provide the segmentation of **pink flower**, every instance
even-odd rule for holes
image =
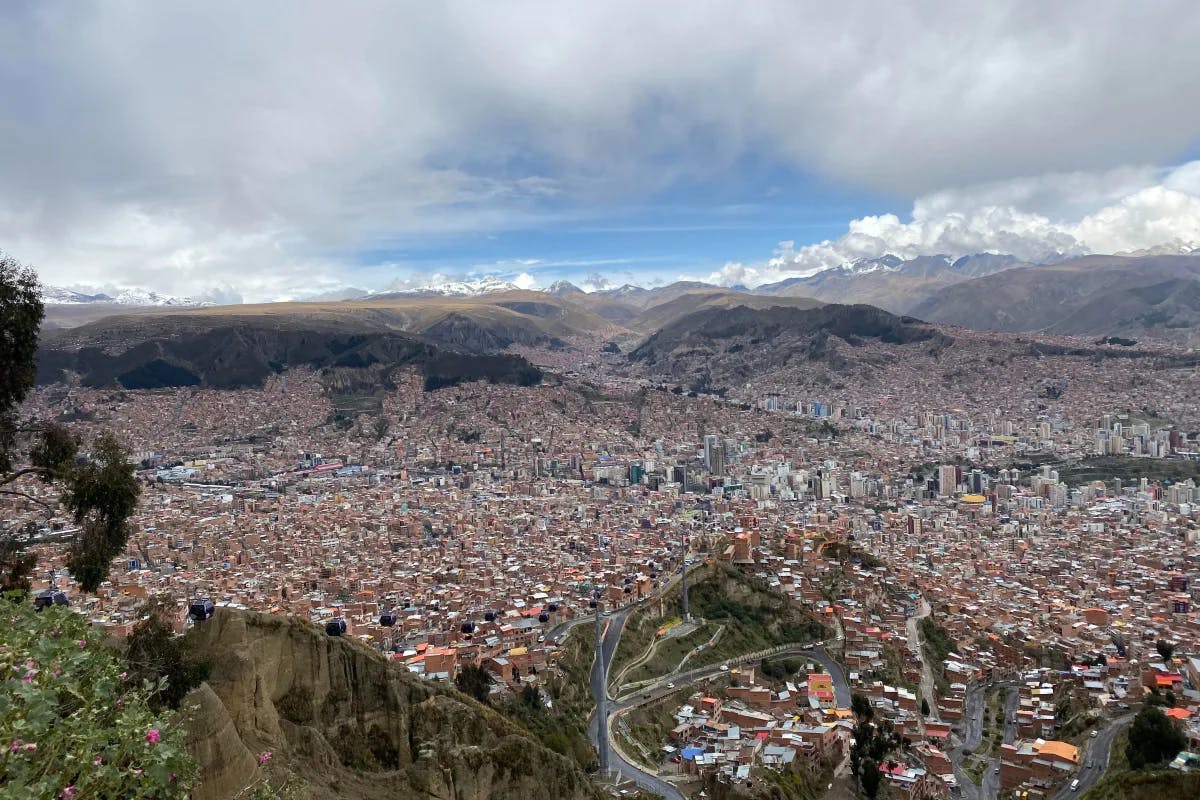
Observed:
[[[151,729],[146,734],[145,738],[148,743],[156,744],[160,741],[161,737],[160,733],[158,729]]]
[[[141,776],[143,771],[139,768],[135,768],[131,770],[131,771],[134,776]]]
[[[23,740],[19,739],[14,739],[11,743],[9,748],[10,752],[15,752],[21,748],[23,744]]]
[[[53,677],[57,677],[61,676],[62,672],[61,668],[56,668],[53,672]]]
[[[79,648],[83,649],[87,647],[87,643],[86,640],[78,640],[77,645],[78,643]]]
[[[26,743],[23,749],[27,752],[35,751],[38,748],[36,743]]]
[[[93,762],[93,766],[101,766],[103,763],[103,759],[100,757],[96,757]]]
[[[265,751],[258,756],[258,763],[260,766],[265,765],[271,758],[273,754],[269,751]]]
[[[27,672],[26,672],[22,679],[26,683],[32,683],[37,672],[32,670]]]
[[[69,785],[60,793],[59,797],[63,800],[68,800],[73,797],[75,793],[75,789],[74,785]]]
[[[122,682],[126,680],[127,678],[127,672],[121,672],[119,676],[119,677]]]

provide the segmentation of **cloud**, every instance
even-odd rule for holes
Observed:
[[[539,288],[539,282],[529,272],[522,272],[510,281],[520,289],[529,290]]]
[[[756,264],[729,262],[707,279],[724,285],[744,284],[752,286],[793,276],[803,276],[861,259],[891,254],[904,258],[942,254],[956,256],[985,252],[1007,253],[1032,262],[1088,253],[1117,253],[1158,248],[1180,251],[1200,249],[1200,160],[1171,169],[1125,168],[1100,174],[1050,175],[939,192],[916,199],[908,223],[891,213],[851,220],[843,237],[797,248],[792,241],[781,242],[770,259]],[[1074,219],[1055,218],[1014,206],[1015,202],[1057,209],[1091,208]]]
[[[612,287],[613,283],[605,276],[597,272],[593,272],[588,274],[579,287],[587,291],[601,291]]]
[[[5,4],[0,18],[0,243],[56,283],[99,282],[192,294],[227,285],[251,299],[301,292],[313,284],[362,283],[357,253],[515,229],[536,229],[589,209],[609,208],[737,174],[748,160],[892,198],[924,197],[932,217],[966,214],[945,236],[970,239],[978,227],[1036,228],[1065,194],[1133,197],[1142,174],[1113,174],[1082,189],[1005,183],[1015,176],[1063,171],[1091,177],[1120,164],[1167,164],[1200,140],[1194,76],[1200,73],[1200,17],[1186,0],[1138,4],[1012,0],[978,7],[947,0],[917,4],[756,2],[568,2],[396,4],[367,0],[344,7],[318,2],[151,4],[115,1],[77,9],[30,1]],[[1024,195],[965,210],[950,187],[986,185]],[[1145,196],[1126,214],[1148,236],[1154,229],[1150,207],[1165,209],[1171,198]],[[907,236],[892,217],[860,223],[861,240]],[[985,219],[992,207],[1023,209],[1008,219]],[[1120,204],[1112,197],[1088,210]]]

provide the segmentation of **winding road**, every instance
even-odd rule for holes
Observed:
[[[593,663],[590,678],[591,689],[598,706],[602,696],[609,701],[607,718],[602,723],[594,710],[589,721],[589,736],[593,745],[598,748],[602,730],[609,743],[609,766],[611,771],[631,780],[642,789],[661,795],[666,800],[687,800],[675,785],[627,759],[612,732],[613,719],[633,708],[656,700],[681,688],[726,674],[719,664],[666,675],[628,695],[612,699],[604,678],[616,652],[628,617],[643,604],[675,583],[673,579],[642,601],[612,612],[606,619],[602,635],[601,649]],[[780,648],[775,655],[798,654],[820,664],[832,677],[837,705],[844,708],[850,707],[851,691],[843,669],[819,644]],[[552,632],[556,636],[585,621],[594,623],[594,616],[561,625]],[[726,663],[739,663],[747,657],[743,656]]]
[[[1079,781],[1078,789],[1072,792],[1069,782],[1054,796],[1054,800],[1063,800],[1080,796],[1100,780],[1108,768],[1112,745],[1117,736],[1134,718],[1134,714],[1126,714],[1113,720],[1098,732],[1096,737],[1088,739],[1081,755],[1081,766],[1075,776]],[[1093,763],[1094,767],[1089,768],[1088,763]]]

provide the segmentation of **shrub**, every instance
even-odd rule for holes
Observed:
[[[0,800],[25,800],[67,798],[186,799],[197,775],[197,766],[185,749],[183,728],[176,713],[153,713],[148,698],[162,686],[129,681],[115,653],[101,646],[100,637],[81,616],[56,606],[37,613],[29,602],[0,602],[0,677]]]
[[[139,684],[146,680],[158,686],[160,679],[166,680],[163,690],[149,698],[154,711],[165,709],[177,710],[185,695],[208,678],[212,664],[194,660],[185,652],[183,639],[176,636],[168,620],[171,615],[178,613],[173,601],[166,597],[156,597],[148,601],[141,610],[145,617],[135,625],[125,643],[125,659],[128,667],[129,679]]]

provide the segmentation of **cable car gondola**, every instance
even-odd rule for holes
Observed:
[[[347,627],[345,619],[341,617],[335,617],[326,622],[325,629],[327,635],[335,637],[343,636],[347,632]]]
[[[392,611],[387,611],[380,615],[379,622],[380,626],[385,627],[394,627],[397,620],[396,616]]]
[[[66,594],[60,590],[52,589],[47,589],[37,594],[34,599],[35,610],[40,611],[53,605],[62,606],[69,606],[69,600]]]
[[[214,614],[214,604],[209,598],[195,598],[188,604],[188,618],[197,623],[205,621],[211,618]]]

